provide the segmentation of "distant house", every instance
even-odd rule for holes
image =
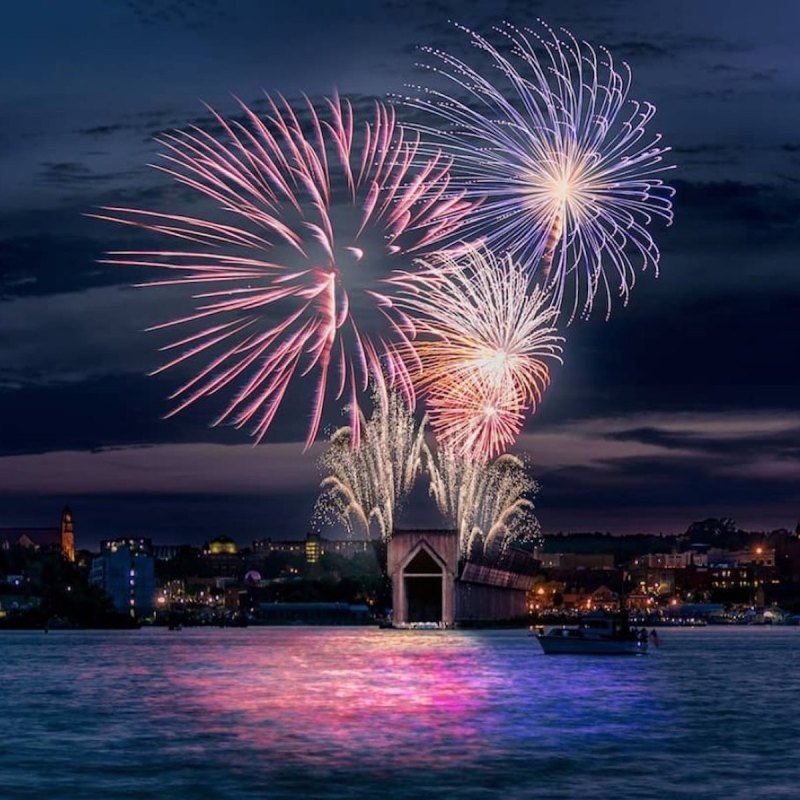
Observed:
[[[75,562],[74,527],[72,513],[68,506],[62,510],[60,526],[49,528],[26,528],[18,527],[0,528],[0,547],[7,549],[14,546],[43,551],[59,551],[70,561]]]
[[[619,595],[604,585],[600,586],[592,591],[583,590],[573,591],[567,591],[563,593],[563,608],[567,610],[582,611],[600,610],[615,611],[619,608]]]
[[[653,604],[654,602],[652,597],[644,591],[638,590],[630,593],[626,596],[626,604],[629,609],[635,611],[647,611],[652,610]]]
[[[600,609],[608,611],[616,611],[619,607],[619,595],[603,584],[591,594],[590,598],[593,609]]]

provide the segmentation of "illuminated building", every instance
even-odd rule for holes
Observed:
[[[218,536],[205,545],[203,549],[205,555],[235,555],[239,552],[234,540],[226,536]]]
[[[296,554],[300,554],[305,552],[304,540],[282,540],[274,541],[270,538],[266,538],[253,541],[252,546],[253,553],[262,556],[266,556],[273,553]]]
[[[582,612],[600,610],[614,612],[619,609],[620,601],[619,594],[613,591],[607,585],[601,585],[592,591],[563,592],[561,607],[565,610],[573,610]]]
[[[305,555],[307,564],[317,563],[320,557],[326,554],[333,554],[348,558],[352,558],[358,554],[368,552],[371,547],[371,541],[363,539],[348,539],[334,540],[325,538],[315,533],[308,533],[304,540],[273,540],[269,538],[252,541],[252,550],[255,555],[266,556],[276,552],[289,555]]]
[[[336,540],[322,539],[324,552],[333,553],[346,558],[351,558],[358,554],[367,552],[371,546],[371,542],[367,540],[342,539]]]
[[[707,566],[708,562],[708,554],[703,552],[692,550],[681,552],[649,554],[634,559],[632,563],[632,567],[646,567],[652,569],[685,569],[695,566]]]
[[[219,536],[203,545],[202,550],[203,570],[205,574],[209,574],[215,577],[233,577],[241,574],[244,566],[243,556],[238,552],[238,548],[234,540],[226,536]]]
[[[152,555],[152,542],[150,538],[142,537],[120,537],[120,538],[101,540],[100,545],[101,553],[109,552],[114,554],[118,549],[126,548],[131,552]]]
[[[155,586],[154,559],[142,543],[150,540],[106,540],[101,545],[101,554],[93,560],[90,575],[90,583],[101,587],[112,600],[116,610],[135,618],[152,613],[154,606]]]
[[[308,534],[305,543],[305,550],[306,562],[309,564],[314,564],[318,563],[323,551],[320,536],[316,534]]]
[[[62,512],[59,527],[47,528],[0,528],[0,546],[7,550],[11,545],[45,551],[60,551],[68,561],[75,562],[74,526],[72,513],[69,507],[65,507]]]
[[[71,562],[75,562],[75,554],[74,531],[72,512],[66,505],[62,512],[61,521],[61,550],[65,557]]]

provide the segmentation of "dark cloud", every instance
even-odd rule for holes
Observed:
[[[101,253],[96,240],[86,237],[39,234],[0,240],[0,300],[37,295],[57,294],[122,283],[132,283],[141,276],[136,270],[123,268],[113,269],[95,264]],[[85,222],[76,214],[72,224],[82,226]]]
[[[773,457],[777,459],[796,459],[800,448],[800,419],[795,426],[791,422],[792,413],[775,410],[770,418],[755,420],[751,417],[743,417],[740,430],[730,425],[719,433],[710,424],[706,430],[700,425],[689,424],[681,429],[679,420],[668,427],[651,426],[626,429],[613,432],[608,436],[618,441],[634,442],[701,455],[708,458],[719,458],[725,463],[730,455],[745,463],[752,463],[764,457]]]
[[[32,384],[26,372],[24,385],[0,391],[0,406],[5,414],[25,421],[25,425],[7,426],[0,451],[5,456],[27,453],[45,453],[54,449],[62,450],[91,451],[105,446],[135,444],[143,441],[156,442],[180,440],[182,427],[165,424],[161,419],[165,409],[164,398],[167,388],[164,383],[141,375],[129,376],[112,375],[53,385]]]
[[[132,12],[137,21],[144,26],[159,25],[174,25],[187,28],[191,30],[202,30],[217,23],[221,20],[230,18],[231,14],[226,10],[226,5],[217,0],[125,0],[125,4]]]
[[[728,226],[740,232],[742,225],[764,233],[796,224],[800,218],[800,192],[792,186],[769,183],[759,184],[748,184],[732,180],[721,182],[690,182],[678,179],[671,182],[677,190],[675,201],[676,215],[684,214],[689,217],[684,223],[692,224],[698,220],[714,220],[721,229]]]
[[[125,130],[127,126],[120,124],[112,124],[110,125],[100,125],[79,130],[78,132],[90,136],[104,136]]]
[[[712,144],[705,143],[689,146],[673,146],[670,151],[677,155],[717,154],[729,152],[747,152],[752,148],[747,148],[743,145],[729,145],[716,143]]]
[[[619,58],[643,60],[646,59],[654,59],[675,58],[675,52],[662,45],[644,41],[619,41],[621,42],[610,43],[606,45],[615,56]]]
[[[664,411],[620,413],[612,416],[588,418],[577,423],[541,425],[524,439],[524,448],[530,453],[543,486],[538,505],[546,530],[577,525],[602,530],[599,520],[614,517],[616,529],[631,532],[657,529],[659,516],[670,524],[660,530],[681,531],[691,519],[720,515],[726,508],[748,526],[765,528],[791,525],[800,503],[800,457],[800,422],[795,409],[774,408],[768,412]],[[594,526],[586,523],[598,506],[605,509]],[[771,508],[769,520],[763,515],[765,508]]]
[[[118,183],[138,174],[135,170],[116,172],[99,172],[83,163],[71,161],[69,162],[42,162],[38,178],[41,182],[53,187],[68,190],[78,187],[84,188],[88,185],[99,185],[113,183]]]

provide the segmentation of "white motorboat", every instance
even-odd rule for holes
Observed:
[[[641,655],[647,653],[648,641],[646,631],[635,631],[630,628],[627,614],[608,614],[600,612],[582,617],[576,626],[555,626],[537,635],[538,640],[545,654],[606,655]]]

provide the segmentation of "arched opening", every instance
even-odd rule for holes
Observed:
[[[423,546],[409,562],[403,570],[403,576],[407,609],[405,619],[409,622],[440,622],[443,617],[443,606],[444,572],[441,566],[433,557]]]

